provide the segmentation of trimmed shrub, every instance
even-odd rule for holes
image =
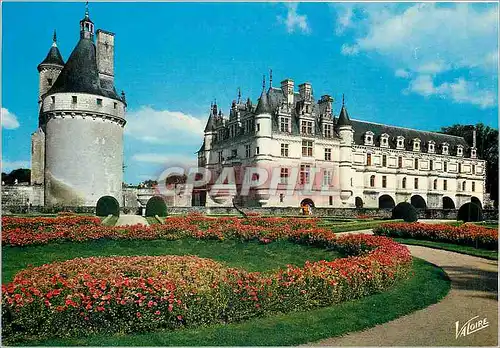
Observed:
[[[417,216],[417,212],[414,206],[407,202],[401,202],[394,207],[392,211],[392,218],[395,219],[402,219],[406,222],[415,222],[418,220]]]
[[[483,216],[481,207],[476,204],[472,202],[468,202],[461,206],[457,214],[457,221],[472,222],[481,221],[483,220]]]
[[[96,215],[99,216],[106,216],[110,215],[119,216],[120,212],[120,207],[118,202],[115,197],[109,196],[102,196],[98,201],[96,207]]]
[[[167,207],[163,197],[159,196],[153,196],[147,202],[145,215],[148,217],[154,217],[155,215],[162,216],[167,216]]]

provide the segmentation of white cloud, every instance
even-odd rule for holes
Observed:
[[[293,33],[297,29],[306,34],[311,32],[310,28],[308,24],[307,17],[306,15],[299,15],[297,12],[298,3],[286,3],[287,11],[288,9],[286,19],[281,16],[277,16],[278,22],[284,23],[289,33]]]
[[[1,110],[1,120],[2,128],[9,129],[15,129],[19,127],[20,125],[15,114],[11,113],[8,109],[2,107]]]
[[[144,106],[136,111],[127,112],[127,123],[125,127],[125,133],[126,135],[148,143],[163,144],[185,144],[200,143],[203,138],[203,133],[206,121],[188,114],[185,114],[181,112],[165,110],[155,110],[149,106]]]
[[[397,69],[395,72],[395,76],[398,77],[405,78],[409,78],[411,74],[410,73],[408,70],[404,69]]]
[[[467,103],[479,106],[481,108],[493,107],[496,103],[495,94],[490,91],[476,89],[473,83],[462,78],[458,78],[452,82],[445,82],[439,85],[435,85],[431,75],[420,75],[410,83],[409,90],[424,96],[436,95],[444,99],[448,98],[458,103]]]
[[[336,31],[337,35],[343,34],[345,30],[351,27],[353,22],[353,16],[354,12],[353,9],[355,5],[353,4],[346,3],[342,5],[344,6],[335,6],[337,12]]]
[[[335,5],[337,16],[337,26],[353,28],[355,39],[342,45],[341,52],[345,55],[360,54],[364,52],[376,53],[395,69],[396,76],[410,79],[408,90],[425,96],[434,95],[445,96],[456,103],[470,103],[484,108],[496,105],[496,98],[498,55],[498,5],[465,3],[451,4],[421,3],[407,5],[397,4],[388,6],[384,4],[358,4],[354,9],[363,15],[354,16],[352,5],[347,5],[347,10],[339,10],[344,4]]]
[[[139,162],[154,164],[160,164],[166,167],[171,167],[175,166],[186,167],[195,166],[197,163],[197,154],[187,155],[178,154],[158,153],[137,153],[132,156],[132,160]]]
[[[15,161],[2,160],[1,163],[2,168],[2,172],[9,173],[13,170],[20,168],[30,168],[31,165],[29,161],[25,161],[21,160]]]

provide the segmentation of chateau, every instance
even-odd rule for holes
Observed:
[[[218,176],[226,167],[254,167],[280,173],[276,192],[272,192],[269,180],[251,191],[249,195],[240,195],[239,191],[210,193],[210,187],[198,199],[207,206],[227,206],[232,204],[233,199],[243,206],[268,207],[297,207],[303,204],[319,207],[350,208],[358,207],[373,208],[392,208],[398,203],[406,201],[418,208],[434,208],[457,209],[463,204],[472,200],[483,204],[485,176],[485,161],[477,159],[475,134],[473,144],[469,144],[461,137],[404,128],[350,119],[344,100],[337,115],[332,107],[333,98],[326,94],[315,100],[311,83],[299,84],[297,93],[292,79],[284,79],[279,88],[273,87],[271,74],[270,87],[266,90],[264,80],[262,92],[255,107],[250,100],[242,101],[240,95],[232,104],[228,118],[213,104],[204,132],[204,142],[198,153],[198,164]],[[309,191],[301,190],[307,186],[311,187]]]
[[[125,124],[126,101],[124,93],[118,96],[114,84],[114,34],[100,29],[94,35],[94,24],[90,18],[87,7],[84,18],[80,22],[80,39],[67,61],[64,61],[59,51],[54,32],[53,43],[45,59],[38,65],[39,77],[39,127],[32,137],[32,162],[31,183],[35,186],[43,186],[43,196],[35,200],[34,204],[45,205],[95,206],[98,199],[105,195],[110,195],[122,202],[123,152],[123,131]]]

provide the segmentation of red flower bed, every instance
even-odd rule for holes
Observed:
[[[317,220],[254,217],[248,220],[233,218],[214,219],[196,216],[167,218],[167,224],[148,227],[111,228],[89,224],[78,224],[79,236],[75,233],[57,237],[51,240],[85,240],[99,238],[153,239],[158,238],[174,239],[187,237],[224,239],[257,240],[266,243],[278,239],[339,250],[350,257],[330,261],[308,262],[302,267],[291,266],[273,273],[250,273],[243,270],[227,268],[214,261],[193,256],[129,257],[112,257],[77,259],[45,265],[19,272],[11,283],[2,286],[2,302],[3,336],[11,340],[20,337],[72,336],[97,332],[134,332],[161,328],[172,329],[183,326],[233,322],[266,314],[303,310],[332,304],[361,297],[387,289],[397,281],[408,276],[411,268],[411,256],[407,248],[387,238],[364,235],[351,235],[338,237],[330,231],[316,227]],[[48,230],[63,228],[50,225],[41,228]],[[35,232],[36,241],[48,242],[46,238],[39,239]]]
[[[374,234],[392,237],[421,239],[434,241],[445,242],[454,244],[472,246],[478,248],[491,249],[493,250],[498,249],[498,231],[473,224],[463,224],[457,227],[455,226],[444,224],[405,223],[387,223],[373,229]]]

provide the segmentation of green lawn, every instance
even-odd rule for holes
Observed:
[[[331,260],[342,256],[338,253],[323,249],[304,246],[285,241],[279,241],[264,245],[257,242],[251,242],[245,243],[234,240],[217,241],[213,240],[182,239],[173,241],[163,240],[102,240],[78,243],[55,243],[37,246],[17,247],[2,247],[2,282],[10,281],[16,272],[30,265],[36,266],[55,261],[60,261],[80,257],[120,255],[196,255],[224,262],[229,266],[243,268],[249,271],[266,271],[283,267],[289,264],[302,266],[306,260],[314,261],[326,259]]]
[[[333,223],[329,224],[324,222],[317,225],[325,228],[331,229],[332,232],[336,233],[352,231],[360,230],[369,229],[375,228],[381,224],[391,222],[402,222],[402,220],[373,220],[369,221],[365,221],[361,222],[357,221],[351,222]]]
[[[70,345],[87,346],[248,346],[273,346],[305,344],[327,338],[365,329],[394,319],[435,303],[442,299],[450,290],[450,283],[445,273],[440,269],[422,260],[414,258],[414,275],[409,280],[402,282],[388,291],[334,306],[303,312],[297,312],[250,320],[242,323],[223,325],[217,325],[192,329],[183,329],[175,331],[160,331],[131,335],[96,335],[83,338],[59,339],[23,342],[18,345],[66,346]]]
[[[494,260],[498,260],[498,250],[491,250],[479,249],[469,246],[465,246],[447,243],[441,242],[422,240],[403,238],[392,238],[396,241],[403,244],[414,245],[418,245],[437,249],[441,249],[455,252],[484,258]]]

